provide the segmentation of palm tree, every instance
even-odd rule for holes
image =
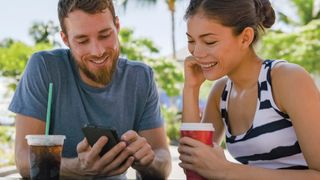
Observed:
[[[297,16],[298,14],[298,19],[295,19],[292,17],[283,12],[278,12],[280,21],[281,21],[288,25],[294,26],[298,26],[305,25],[312,21],[312,20],[319,19],[320,19],[320,0],[289,0],[288,3],[292,3],[291,4],[296,12]]]
[[[171,15],[171,29],[172,47],[172,56],[175,60],[176,58],[176,51],[175,34],[175,5],[177,0],[165,0]],[[159,1],[157,0],[136,0],[136,2],[144,4],[153,5],[154,5]],[[118,0],[120,4],[122,4],[125,9],[129,0]]]

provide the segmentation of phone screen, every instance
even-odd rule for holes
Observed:
[[[99,154],[101,156],[102,156],[111,149],[117,144],[119,143],[119,139],[115,129],[113,128],[105,127],[101,127],[90,125],[86,125],[86,126],[82,128],[83,133],[91,147],[96,143],[101,136],[105,136],[108,138],[108,142],[107,143],[103,148]]]

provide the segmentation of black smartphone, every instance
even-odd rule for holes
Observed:
[[[87,125],[82,128],[83,133],[87,140],[90,146],[92,147],[101,136],[105,136],[108,138],[108,142],[107,143],[103,148],[99,154],[101,157],[107,152],[111,149],[117,144],[118,144],[120,140],[118,137],[116,130],[113,128],[107,127],[103,127],[91,125]]]

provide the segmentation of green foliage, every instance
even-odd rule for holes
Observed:
[[[132,60],[142,61],[151,66],[155,73],[155,79],[159,87],[166,91],[168,96],[175,96],[179,95],[183,80],[182,70],[178,64],[174,60],[158,57],[160,58],[156,58],[150,57],[159,52],[151,40],[143,38],[137,39],[133,37],[133,31],[127,28],[123,28],[120,31],[119,36],[121,47],[121,55],[126,57]]]
[[[319,60],[320,54],[320,20],[314,20],[308,24],[297,29],[297,31],[290,33],[274,32],[270,32],[262,38],[261,46],[258,51],[265,57],[273,59],[284,59],[302,66],[308,71],[312,73],[320,73],[320,64]]]
[[[148,39],[144,38],[140,38],[138,39],[133,37],[133,30],[128,28],[122,28],[119,33],[119,38],[121,46],[120,49],[122,57],[123,56],[127,57],[128,59],[142,61],[148,56],[152,55],[153,53],[157,53],[159,52],[152,41]]]
[[[282,12],[278,12],[280,21],[290,25],[297,26],[305,25],[312,21],[320,18],[320,8],[315,7],[318,6],[316,0],[291,0],[287,2],[292,6],[292,11],[293,9],[298,16],[298,19],[296,19],[287,15],[287,14]]]
[[[31,27],[29,30],[29,34],[35,42],[35,44],[41,43],[45,43],[55,45],[61,45],[55,40],[54,36],[59,32],[59,26],[55,25],[53,21],[49,20],[51,21],[45,22],[35,22]]]
[[[166,130],[167,136],[170,140],[170,144],[177,145],[178,141],[179,137],[180,139],[180,134],[179,130],[181,123],[181,113],[178,112],[178,109],[171,107],[169,108],[162,106],[161,111],[166,123]]]
[[[14,165],[14,135],[15,131],[14,127],[8,126],[0,126],[0,167],[2,167],[10,165]]]
[[[6,46],[0,47],[0,75],[7,77],[13,80],[13,82],[9,85],[10,89],[14,90],[17,84],[29,58],[31,54],[32,54],[37,51],[52,48],[52,46],[48,44],[38,44],[35,46],[31,46],[27,45],[24,43],[16,41],[17,42],[12,42],[10,43]]]

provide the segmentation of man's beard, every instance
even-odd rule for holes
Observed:
[[[106,61],[111,61],[112,65],[110,69],[108,66],[107,66],[103,68],[100,68],[94,71],[89,69],[82,61],[77,61],[76,59],[76,63],[81,71],[83,72],[85,76],[94,82],[98,84],[106,85],[110,83],[112,79],[112,77],[115,71],[119,53],[113,54],[115,53],[109,53],[110,56],[108,60]],[[104,57],[108,56],[106,55],[102,56]]]
[[[113,73],[114,73],[116,66],[116,62],[113,62],[112,65],[111,69],[106,68],[99,70],[98,70],[95,72],[91,71],[83,64],[78,64],[80,69],[88,78],[95,82],[99,84],[106,85],[111,82]]]

